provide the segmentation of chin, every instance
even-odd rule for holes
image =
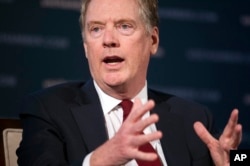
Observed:
[[[126,82],[126,81],[119,79],[117,79],[117,77],[113,79],[107,79],[104,81],[107,86],[112,87],[116,87],[123,86]]]
[[[107,81],[109,82],[105,82],[107,86],[108,85],[110,87],[116,87],[121,86],[125,83],[118,81],[119,82],[115,81]]]
[[[103,76],[103,81],[108,85],[113,86],[117,86],[124,83],[125,81],[126,83],[126,78],[120,76],[122,75],[119,74],[110,74],[106,75],[104,78]]]

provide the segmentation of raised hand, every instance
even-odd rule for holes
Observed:
[[[158,121],[159,120],[158,115],[154,114],[150,115],[149,117],[142,120],[142,116],[147,112],[151,110],[156,104],[150,99],[144,106],[139,99],[135,99],[131,112],[127,118],[124,122],[119,130],[115,135],[115,136],[106,142],[101,146],[95,150],[92,154],[90,161],[91,165],[121,165],[126,163],[132,159],[137,159],[149,161],[155,160],[157,157],[157,155],[153,153],[146,153],[138,150],[139,146],[148,142],[162,138],[162,134],[160,131],[154,132],[150,134],[141,134],[145,128]]]
[[[212,158],[216,166],[228,166],[230,165],[229,160],[229,153],[231,149],[237,149],[241,141],[242,137],[242,128],[241,124],[238,124],[238,115],[239,111],[235,108],[232,112],[227,124],[225,127],[223,132],[219,139],[214,138],[207,130],[202,123],[198,122],[195,122],[194,127],[195,130],[197,134],[201,139],[207,146],[210,152]]]

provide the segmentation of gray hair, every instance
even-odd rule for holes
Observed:
[[[136,0],[138,4],[139,8],[139,13],[142,19],[145,24],[145,29],[146,27],[147,32],[150,32],[151,28],[157,26],[157,28],[159,23],[158,8],[158,0]],[[82,33],[84,32],[85,24],[86,13],[88,6],[91,1],[92,0],[82,0],[81,10],[80,14],[80,18],[79,20]]]

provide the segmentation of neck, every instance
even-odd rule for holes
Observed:
[[[146,80],[141,83],[136,85],[130,85],[125,83],[121,85],[115,86],[110,86],[105,84],[105,87],[101,86],[97,83],[100,88],[101,88],[104,93],[108,94],[108,95],[120,100],[125,99],[131,99],[135,97],[142,89],[145,85]]]

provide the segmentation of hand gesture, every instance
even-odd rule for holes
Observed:
[[[159,117],[155,114],[150,115],[148,118],[142,119],[143,115],[154,107],[155,103],[150,99],[144,106],[139,99],[135,99],[131,112],[123,123],[119,130],[115,135],[115,136],[106,142],[101,146],[95,150],[92,154],[90,161],[91,165],[122,165],[126,163],[132,159],[137,159],[149,161],[155,160],[157,157],[157,155],[153,153],[146,153],[139,150],[139,146],[151,141],[159,139],[162,137],[162,133],[160,131],[154,132],[150,134],[141,134],[145,128],[158,121]]]
[[[219,139],[214,138],[207,130],[202,123],[198,122],[195,122],[194,127],[195,130],[197,134],[201,139],[207,146],[210,152],[212,158],[216,166],[228,166],[230,165],[229,154],[230,150],[233,149],[237,149],[241,141],[242,137],[242,127],[238,122],[238,110],[234,109],[232,112],[227,124],[225,127],[223,132]]]

